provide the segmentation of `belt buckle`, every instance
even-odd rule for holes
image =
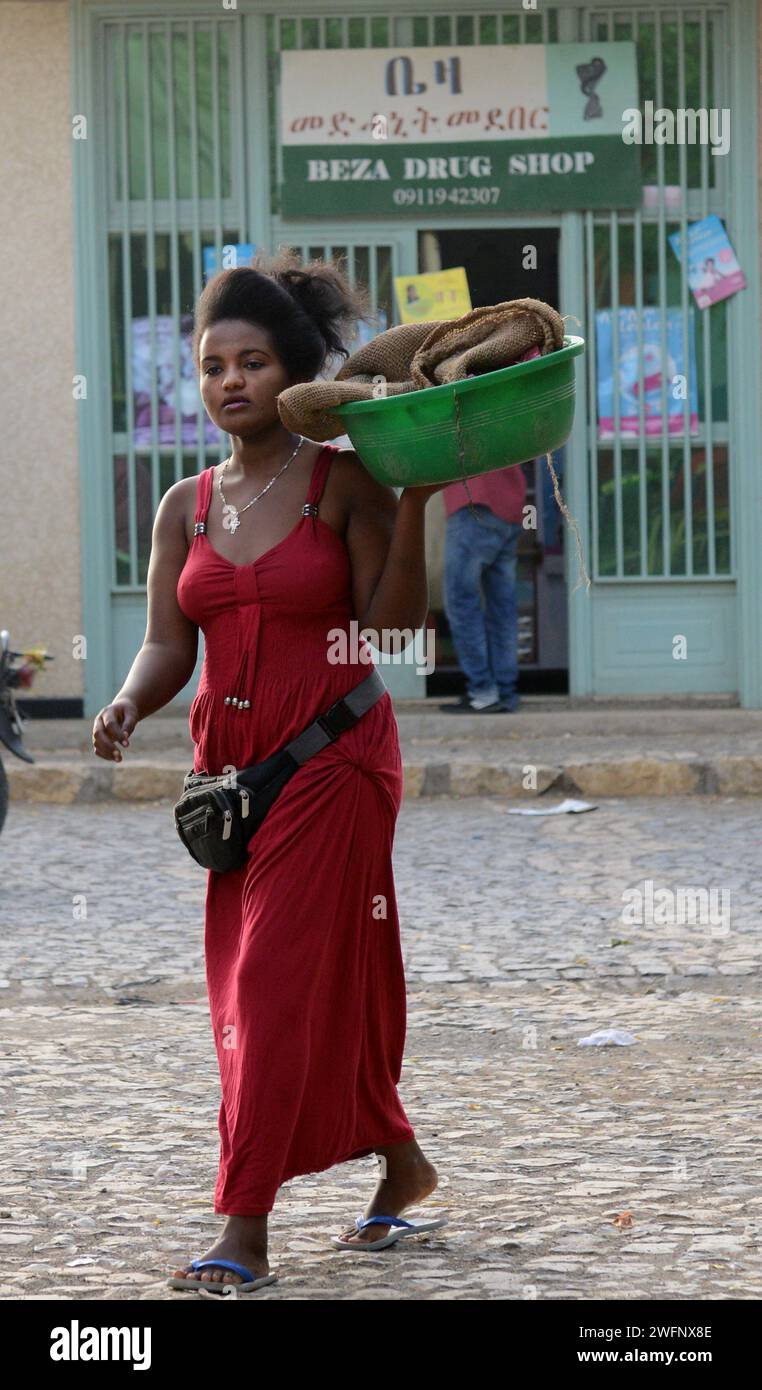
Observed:
[[[342,698],[335,702],[324,715],[318,717],[316,721],[320,726],[330,737],[334,741],[343,732],[354,726],[358,719],[351,711]]]

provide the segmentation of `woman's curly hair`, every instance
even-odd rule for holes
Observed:
[[[330,358],[350,356],[343,340],[360,320],[377,326],[377,315],[373,314],[367,287],[349,283],[342,260],[328,261],[314,259],[304,264],[295,249],[281,246],[275,255],[258,252],[252,266],[225,269],[210,279],[199,297],[195,308],[192,350],[195,369],[200,370],[200,342],[205,329],[224,319],[242,319],[265,329],[292,382],[314,379]]]

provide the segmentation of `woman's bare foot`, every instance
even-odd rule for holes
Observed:
[[[428,1161],[415,1140],[401,1144],[391,1145],[374,1151],[379,1155],[381,1168],[385,1175],[379,1181],[375,1192],[363,1215],[368,1217],[378,1214],[398,1216],[409,1206],[424,1199],[437,1188],[438,1176],[435,1167]],[[387,1224],[377,1223],[358,1232],[354,1225],[341,1233],[340,1239],[357,1244],[374,1242],[385,1237],[392,1228]]]
[[[245,1265],[257,1279],[271,1272],[267,1256],[267,1216],[240,1216],[232,1215],[227,1217],[226,1225],[219,1239],[201,1259],[205,1260],[217,1258],[230,1260]],[[240,1274],[221,1266],[195,1270],[189,1267],[174,1270],[174,1277],[198,1279],[204,1282],[242,1283],[246,1282]]]

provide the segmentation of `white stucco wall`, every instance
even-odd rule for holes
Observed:
[[[69,5],[62,0],[0,0],[0,304],[2,308],[2,367],[0,373],[0,625],[9,628],[14,647],[43,644],[56,658],[36,681],[31,697],[82,695],[82,663],[72,658],[72,637],[81,631],[79,500],[76,406],[71,394],[74,371],[74,280],[72,247]]]

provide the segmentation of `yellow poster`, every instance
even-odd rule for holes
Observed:
[[[395,276],[395,286],[401,323],[455,319],[469,312],[472,307],[465,267],[456,267],[439,271],[408,276]]]

